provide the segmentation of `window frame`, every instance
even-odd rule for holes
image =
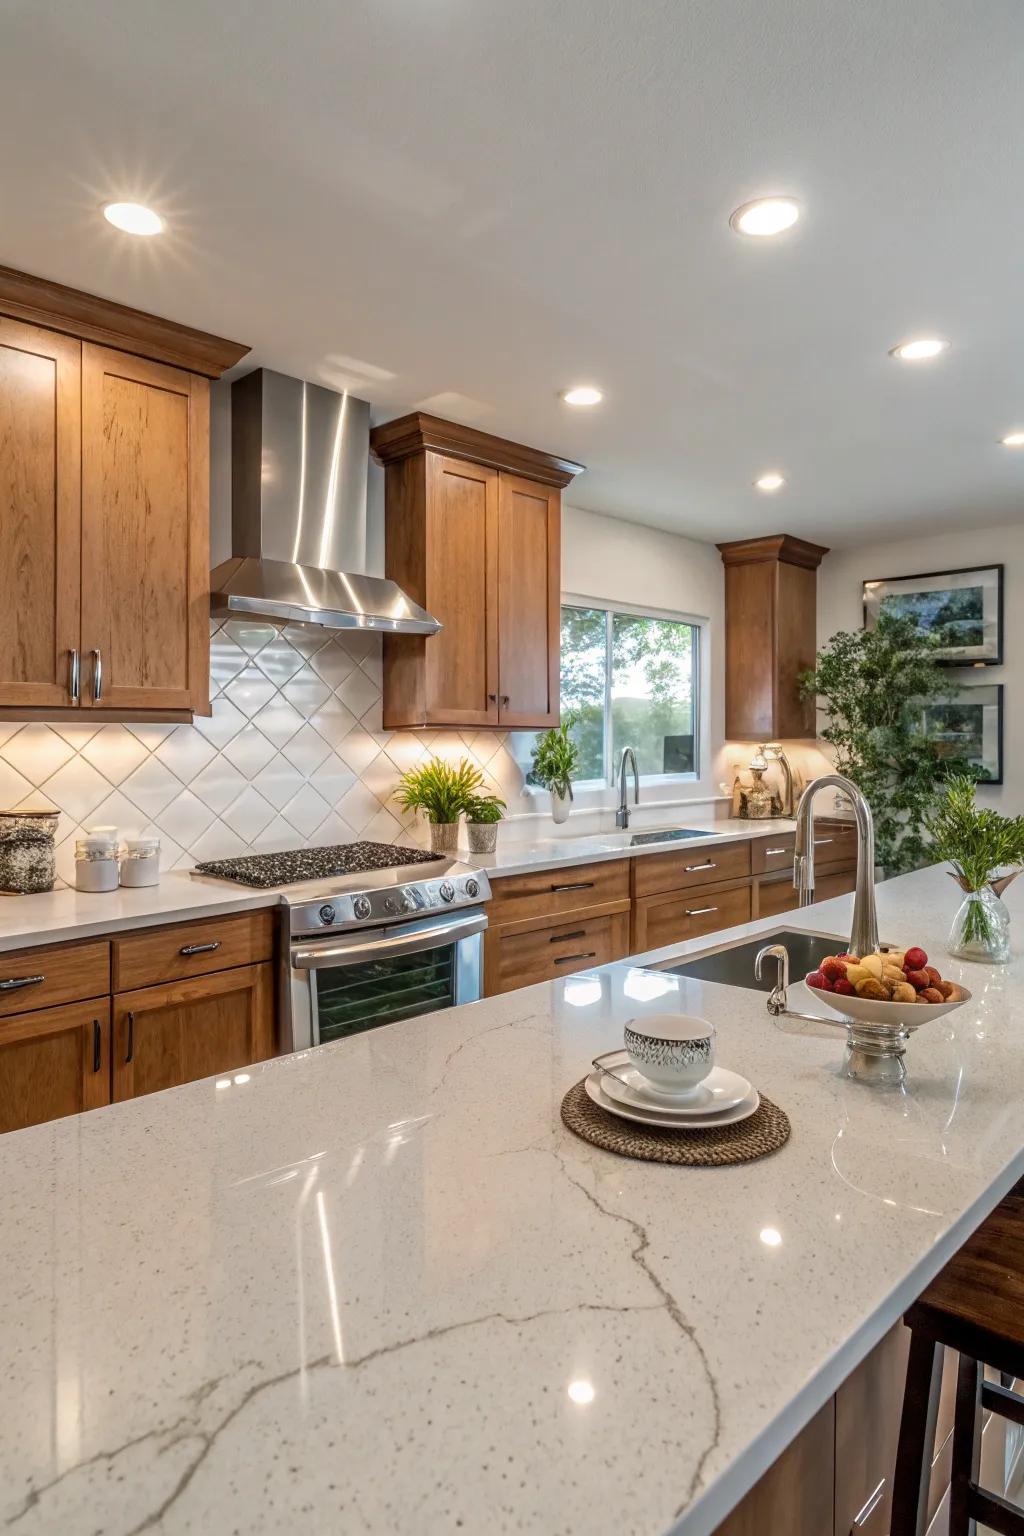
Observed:
[[[640,774],[640,784],[653,787],[700,783],[704,763],[704,746],[703,691],[707,619],[700,616],[662,609],[562,593],[559,608],[569,607],[604,613],[605,622],[605,683],[603,749],[605,777],[574,780],[574,787],[583,790],[614,789],[616,782],[616,765],[613,758],[611,705],[612,687],[613,624],[615,614],[685,624],[694,631],[692,663],[692,711],[694,726],[695,768],[692,772]]]

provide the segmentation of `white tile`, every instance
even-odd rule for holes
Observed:
[[[25,726],[0,747],[0,755],[32,784],[40,786],[73,757],[73,749],[48,725],[33,723]]]
[[[358,663],[335,644],[331,644],[310,658],[310,666],[333,690],[356,669]]]
[[[383,727],[383,710],[382,697],[378,695],[376,702],[362,714],[361,720],[364,727],[372,732],[381,731]]]
[[[504,734],[497,731],[480,730],[474,733],[468,738],[472,754],[476,761],[483,767],[487,764],[504,741]]]
[[[221,692],[225,686],[249,666],[249,655],[223,631],[219,631],[211,640],[211,656],[210,660],[211,688],[214,694]]]
[[[355,773],[359,774],[377,758],[379,749],[374,737],[360,727],[356,727],[335,746],[338,754]]]
[[[359,775],[361,781],[381,804],[390,802],[398,781],[398,770],[385,753],[378,753],[367,766],[363,768]]]
[[[211,717],[195,717],[194,727],[210,745],[217,749],[222,749],[244,726],[246,718],[227,698],[221,697],[213,701]]]
[[[150,819],[154,819],[182,788],[180,781],[161,763],[151,756],[122,783],[122,792]]]
[[[302,727],[305,718],[280,695],[276,695],[251,721],[271,743],[279,749]]]
[[[96,724],[87,723],[81,724],[60,722],[52,727],[67,743],[74,751],[79,751],[87,742],[93,738],[101,727]],[[21,727],[11,727],[10,734]],[[0,742],[7,739],[3,737]]]
[[[304,658],[278,633],[274,640],[259,651],[255,659],[257,666],[275,686],[279,688],[304,666]]]
[[[118,785],[147,757],[147,750],[133,734],[120,724],[105,724],[82,749],[80,754],[114,786]]]
[[[332,753],[324,762],[314,769],[309,776],[310,781],[320,794],[332,805],[351,789],[356,781],[356,776],[352,771],[337,755]]]
[[[379,693],[383,690],[383,674],[382,655],[381,651],[376,651],[361,660],[359,664],[363,670],[374,684]]]
[[[132,836],[141,833],[147,823],[147,816],[119,791],[115,790],[96,806],[88,819],[88,826],[114,826],[121,836]]]
[[[193,792],[187,789],[176,796],[158,815],[156,822],[160,832],[176,840],[182,847],[191,848],[214,820],[214,812]]]
[[[159,836],[160,842],[160,869],[163,873],[175,867],[183,858],[188,866],[194,862],[191,855],[164,833],[154,824],[149,824],[142,830],[149,835]]]
[[[400,822],[386,808],[381,808],[364,829],[364,835],[371,840],[385,842],[393,842],[403,836],[404,830]]]
[[[248,668],[227,685],[222,696],[226,697],[250,719],[277,696],[275,686],[251,663]]]
[[[255,852],[277,852],[293,850],[300,844],[301,840],[294,827],[281,816],[276,816],[260,834],[253,840],[252,847]]]
[[[110,784],[96,769],[79,757],[74,757],[48,779],[42,787],[42,792],[76,822],[82,823],[110,793]]]
[[[361,717],[378,703],[380,696],[380,691],[362,669],[356,668],[343,680],[337,685],[335,690],[339,698],[357,717]]]
[[[262,795],[274,806],[279,809],[296,794],[306,781],[304,776],[281,755],[277,755],[255,776],[253,783]]]
[[[380,812],[380,802],[361,783],[357,783],[338,803],[336,809],[346,822],[360,831]]]
[[[335,644],[342,649],[357,663],[382,649],[382,636],[378,633],[362,631],[345,631],[338,634]]]
[[[66,837],[57,841],[55,852],[56,873],[59,879],[63,880],[69,885],[73,885],[75,876],[75,844],[80,831],[77,827],[72,826]]]
[[[238,797],[245,786],[246,779],[223,755],[219,755],[190,784],[191,791],[217,815]]]
[[[149,723],[132,723],[127,727],[148,750],[153,751],[176,727],[168,725]]]
[[[265,829],[274,818],[274,810],[252,786],[248,785],[237,799],[222,814],[221,820],[234,832],[248,844]]]
[[[314,836],[317,844],[321,846],[334,846],[357,840],[357,832],[342,818],[333,812],[316,828]]]
[[[288,624],[283,631],[284,636],[291,645],[305,657],[310,657],[331,642],[330,632],[325,630],[322,626],[309,624]]]
[[[331,690],[326,683],[322,681],[310,667],[304,666],[282,689],[283,696],[307,720],[328,700],[332,698]]]
[[[32,790],[33,786],[27,779],[7,763],[0,760],[0,810],[16,808]]]
[[[328,695],[321,706],[310,717],[309,722],[326,741],[336,747],[359,723],[343,703],[333,695]]]
[[[155,756],[185,784],[190,783],[212,760],[215,755],[215,750],[206,737],[190,725],[183,725],[176,728],[156,750]]]
[[[4,724],[0,723],[0,747],[21,729],[22,725],[18,723]],[[59,734],[65,734],[62,729]]]
[[[272,624],[249,620],[232,619],[224,623],[222,631],[251,657],[255,655],[277,637],[278,629]]]
[[[190,851],[189,863],[234,857],[247,852],[248,844],[236,833],[220,822],[215,822],[197,841]]]
[[[330,754],[330,747],[308,723],[283,747],[284,756],[306,776]]]
[[[275,749],[254,725],[248,724],[225,747],[222,754],[247,778],[252,779],[275,755]]]
[[[387,740],[385,747],[386,755],[400,772],[405,772],[421,763],[429,754],[429,747],[423,737],[411,732],[397,732]],[[346,757],[345,745],[339,748]]]
[[[329,805],[311,785],[306,784],[292,800],[283,807],[282,814],[304,837],[308,837],[325,820],[331,809]]]

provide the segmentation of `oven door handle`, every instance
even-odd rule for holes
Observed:
[[[335,942],[293,950],[291,956],[292,968],[303,970],[350,965],[439,948],[481,932],[488,926],[485,912],[473,912],[459,917],[430,919],[383,932],[376,937],[365,939],[358,935]]]

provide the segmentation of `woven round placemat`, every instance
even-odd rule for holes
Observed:
[[[564,1095],[561,1107],[562,1120],[569,1130],[591,1144],[621,1156],[663,1163],[690,1166],[719,1166],[755,1160],[779,1150],[789,1139],[791,1128],[788,1115],[762,1094],[758,1111],[745,1120],[729,1125],[689,1130],[650,1128],[618,1117],[594,1104],[587,1095],[582,1079]]]

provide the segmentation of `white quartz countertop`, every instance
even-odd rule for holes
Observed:
[[[686,817],[685,811],[670,825],[700,831],[701,835],[690,839],[669,839],[632,845],[632,838],[652,836],[657,828],[636,820],[627,831],[613,830],[586,835],[519,841],[503,840],[500,831],[496,853],[484,855],[464,855],[466,861],[496,876],[507,876],[554,868],[676,851],[683,852],[766,836],[793,833],[796,823],[793,819],[779,818],[756,820],[727,819],[710,822]]]
[[[958,892],[938,868],[878,888],[883,934],[925,946],[944,972],[971,986],[972,1003],[913,1035],[906,1092],[872,1090],[838,1076],[842,1035],[770,1021],[762,994],[685,980],[623,962],[174,1090],[0,1138],[0,1380],[0,1523],[16,1536],[163,1533],[504,1533],[707,1536],[1024,1170],[1024,964],[962,967],[942,954]],[[559,1101],[596,1053],[620,1042],[624,1018],[664,1008],[700,1013],[718,1025],[720,1060],[746,1074],[790,1114],[792,1140],[771,1159],[731,1168],[676,1169],[615,1158],[576,1139],[560,1124]],[[844,934],[852,905],[849,896],[735,933],[795,925]],[[1019,942],[1024,930],[1024,881],[1009,890]]]

